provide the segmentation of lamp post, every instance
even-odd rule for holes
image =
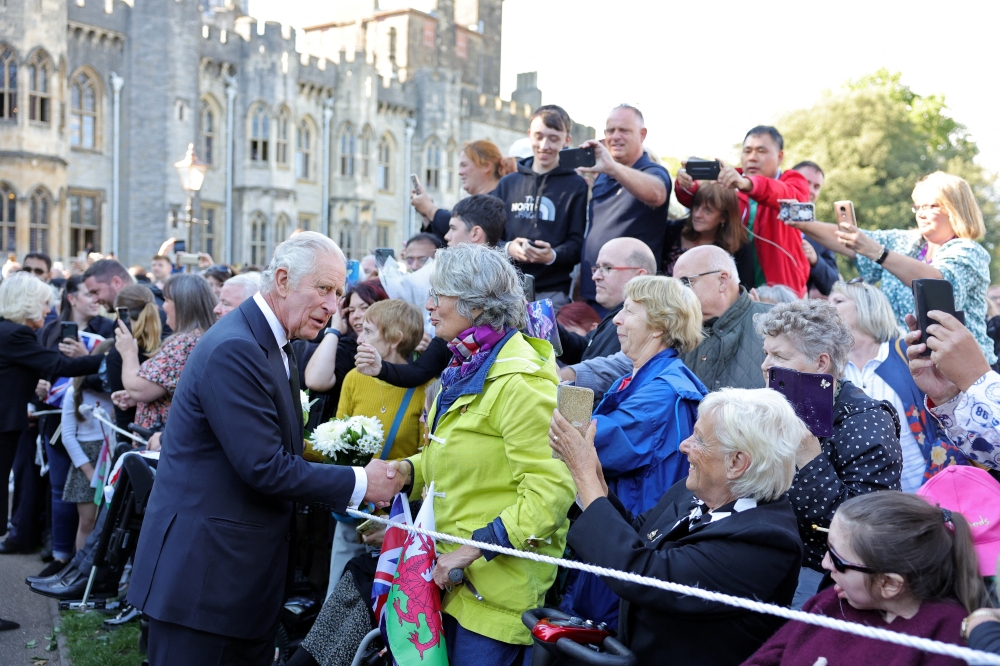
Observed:
[[[203,185],[209,166],[203,162],[194,154],[194,143],[190,143],[183,159],[174,164],[179,176],[182,189],[186,192],[187,196],[184,215],[180,217],[175,209],[171,214],[171,220],[173,224],[184,223],[187,229],[187,248],[189,252],[197,256],[192,245],[192,235],[191,228],[193,224],[206,225],[207,221],[193,217],[193,200]]]

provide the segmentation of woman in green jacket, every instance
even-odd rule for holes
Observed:
[[[484,246],[465,244],[437,251],[427,305],[436,335],[448,341],[455,358],[442,375],[442,388],[428,417],[429,441],[422,452],[398,464],[399,473],[405,475],[416,493],[434,481],[436,495],[434,502],[437,530],[462,537],[556,557],[563,553],[568,525],[566,517],[576,491],[565,463],[553,458],[547,444],[548,424],[556,404],[558,377],[554,354],[548,342],[522,336],[518,331],[525,323],[526,311],[520,276],[504,254]],[[438,560],[433,579],[442,589],[451,585],[447,576],[453,568],[460,568],[482,597],[479,601],[466,585],[454,586],[442,600],[449,663],[507,666],[522,663],[531,639],[520,618],[522,611],[541,606],[546,592],[555,580],[557,567],[441,541],[437,544]]]

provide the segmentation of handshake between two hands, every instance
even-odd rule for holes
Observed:
[[[387,461],[380,459],[373,459],[365,468],[368,484],[364,499],[381,507],[389,505],[395,495],[411,483],[411,464],[406,461]]]

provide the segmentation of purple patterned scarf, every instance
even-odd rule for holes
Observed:
[[[489,356],[492,349],[509,333],[510,329],[505,329],[498,332],[488,326],[476,326],[465,330],[456,337],[448,346],[454,356],[450,366],[443,371],[441,378],[442,387],[449,387],[459,380],[475,373],[483,364]]]

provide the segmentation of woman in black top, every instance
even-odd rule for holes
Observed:
[[[726,189],[713,182],[703,182],[696,193],[692,202],[691,213],[687,218],[669,221],[665,234],[662,260],[663,274],[673,276],[674,263],[681,254],[692,247],[713,244],[722,248],[734,257],[741,283],[748,289],[755,285],[752,248],[740,215],[739,200],[735,190]]]
[[[78,343],[60,342],[58,351],[44,347],[36,338],[35,331],[41,329],[52,297],[51,289],[40,280],[26,273],[18,273],[7,278],[0,285],[0,385],[3,389],[5,399],[0,402],[0,479],[6,480],[10,473],[21,432],[28,426],[27,406],[41,379],[56,376],[68,377],[91,374],[97,371],[101,361],[101,357],[87,356],[71,358],[65,354],[74,352]],[[33,544],[4,541],[0,546],[3,553],[29,549]],[[0,510],[7,516],[7,483],[0,483]],[[0,535],[6,531],[5,525],[0,525]]]

